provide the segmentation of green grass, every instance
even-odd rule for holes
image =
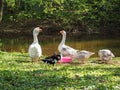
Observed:
[[[57,63],[54,67],[43,63],[44,62],[32,63],[31,64],[28,54],[24,53],[14,53],[0,52],[0,90],[120,90],[120,57],[117,57],[113,59],[113,63],[109,64],[98,64],[96,60],[98,59],[96,58],[90,58],[86,64],[80,64],[77,62],[76,62],[69,64],[61,64]]]

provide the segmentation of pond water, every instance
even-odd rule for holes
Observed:
[[[68,45],[76,49],[81,50],[86,50],[91,51],[97,53],[92,57],[97,56],[98,50],[103,49],[110,49],[115,55],[116,56],[120,56],[120,39],[118,38],[105,38],[97,37],[94,35],[90,36],[86,35],[86,36],[85,35],[81,36],[67,36],[66,43],[66,45]],[[33,40],[32,35],[28,36],[20,36],[12,38],[1,38],[0,41],[0,49],[1,51],[14,52],[18,52],[27,53],[28,51],[29,46],[32,42]],[[39,34],[39,42],[42,48],[43,54],[44,55],[51,55],[55,52],[59,53],[58,52],[57,48],[61,40],[61,35],[55,36],[42,36],[44,35],[40,36]]]

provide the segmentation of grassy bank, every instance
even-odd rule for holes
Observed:
[[[43,63],[44,62],[32,63],[31,64],[28,54],[24,53],[14,53],[0,52],[0,90],[120,90],[120,57],[117,57],[113,59],[113,63],[109,64],[98,64],[96,60],[98,59],[96,58],[90,58],[87,63],[82,65],[76,62],[69,64],[61,64],[57,63],[54,67]]]

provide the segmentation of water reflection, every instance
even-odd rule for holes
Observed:
[[[85,40],[83,39],[85,38],[74,38],[70,36],[71,37],[67,37],[66,44],[76,49],[81,50],[87,50],[97,53],[94,56],[98,56],[97,55],[98,50],[100,49],[104,49],[106,48],[111,50],[115,55],[116,56],[120,56],[120,40],[118,39],[99,39],[89,38]],[[12,39],[7,39],[9,38],[5,39],[5,38],[0,40],[0,50],[10,52],[26,52],[24,53],[28,52],[28,48],[31,43],[32,43],[33,39],[30,35],[30,37],[26,36],[28,37],[19,37]],[[61,36],[39,36],[38,39],[39,37],[39,42],[41,46],[43,51],[43,55],[50,55],[54,53],[54,52],[58,52],[57,48],[61,40]]]

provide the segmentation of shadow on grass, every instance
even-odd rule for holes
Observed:
[[[86,74],[83,76],[76,77],[76,76],[75,72],[72,78],[71,76],[70,78],[69,73],[66,72],[66,70],[44,70],[40,69],[42,70],[26,71],[7,71],[9,70],[0,71],[0,81],[1,79],[0,85],[0,89],[3,90],[23,90],[21,89],[28,90],[32,89],[34,90],[38,89],[43,90],[54,90],[58,89],[65,90],[70,88],[78,90],[80,89],[83,90],[87,87],[89,89],[88,87],[91,86],[91,87],[94,86],[92,90],[106,90],[105,88],[111,89],[111,87],[109,87],[111,84],[111,80],[109,76],[112,76],[110,75],[105,75],[97,76]],[[118,81],[117,81],[113,83],[118,83]],[[91,69],[90,67],[89,70]],[[114,68],[113,70],[115,70]],[[112,90],[114,90],[113,88]]]
[[[55,90],[58,88],[56,87],[63,89],[64,89],[65,85],[66,87],[67,82],[73,82],[73,80],[63,75],[57,75],[50,70],[38,70],[30,72],[31,71],[10,71],[6,70],[4,71],[0,71],[1,76],[0,80],[1,79],[0,89],[3,90],[8,90],[6,89],[15,90],[17,89],[21,90],[23,89],[28,90],[32,89],[34,90],[38,89],[43,90],[48,90],[48,88],[52,88],[49,90]]]
[[[18,63],[31,63],[31,61],[29,60],[25,60],[27,61],[23,60],[14,60]]]
[[[24,54],[20,53],[21,54],[17,54],[16,56],[25,57],[29,57],[29,55],[28,54]]]

